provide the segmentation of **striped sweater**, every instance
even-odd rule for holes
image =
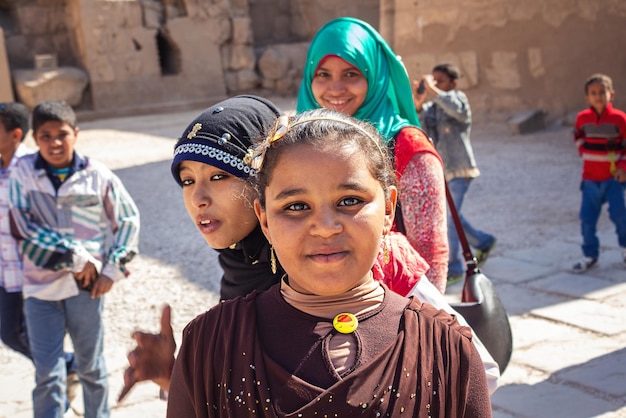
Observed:
[[[12,233],[20,242],[24,265],[23,286],[24,298],[33,297],[44,300],[62,300],[78,294],[78,287],[72,274],[83,270],[87,262],[91,261],[100,273],[116,280],[128,275],[125,265],[138,252],[139,228],[139,212],[133,200],[117,176],[99,162],[75,154],[70,174],[64,182],[55,185],[42,157],[37,153],[21,157],[11,174],[10,189],[10,212]]]
[[[579,113],[576,120],[574,136],[575,143],[583,160],[583,166],[582,179],[592,181],[604,181],[610,179],[618,168],[626,169],[626,113],[614,108],[610,102],[600,115],[593,108],[589,108]]]

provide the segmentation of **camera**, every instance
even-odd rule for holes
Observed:
[[[420,95],[424,93],[425,91],[425,84],[424,80],[421,80],[417,89],[416,90],[417,94]]]

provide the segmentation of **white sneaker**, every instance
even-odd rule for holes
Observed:
[[[577,274],[582,273],[597,265],[597,260],[596,258],[588,257],[582,257],[577,263],[573,265],[570,271]]]

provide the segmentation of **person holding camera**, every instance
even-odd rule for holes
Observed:
[[[466,94],[456,88],[460,73],[458,68],[450,63],[442,63],[435,66],[431,74],[426,75],[412,82],[417,91],[413,98],[422,125],[432,139],[439,154],[443,160],[445,177],[469,244],[474,248],[479,267],[483,265],[497,242],[494,236],[473,227],[461,214],[462,204],[472,180],[480,175],[474,156],[470,140],[471,122],[471,110]],[[448,285],[460,281],[464,276],[465,270],[459,238],[452,218],[448,214],[448,236],[449,246]]]

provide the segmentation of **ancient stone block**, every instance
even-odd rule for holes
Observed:
[[[255,66],[255,58],[254,51],[251,45],[233,45],[231,48],[231,52],[229,64],[229,69],[237,71],[244,69],[253,69]]]
[[[282,79],[280,79],[276,80],[275,89],[276,93],[277,93],[282,96],[287,96],[294,93],[295,91],[295,86],[294,81],[286,78]]]
[[[536,78],[545,75],[545,69],[543,63],[541,49],[539,48],[528,48],[528,57],[529,71],[532,76]]]
[[[516,134],[524,134],[534,132],[545,128],[544,114],[542,110],[538,109],[529,109],[517,113],[508,120],[508,126],[511,133]]]
[[[520,97],[516,94],[512,92],[502,92],[504,93],[492,94],[487,95],[490,104],[489,108],[493,109],[497,109],[501,111],[519,111],[519,109],[523,109],[525,105]],[[471,106],[474,108],[474,105]]]
[[[219,45],[226,43],[232,39],[232,20],[227,18],[219,19],[213,22],[213,27],[210,29],[217,34],[216,41]]]
[[[251,19],[248,17],[236,17],[232,19],[232,30],[233,34],[232,39],[233,44],[246,45],[253,45],[253,36],[251,23]]]
[[[230,1],[232,9],[236,13],[242,15],[248,14],[249,10],[249,1],[247,0],[232,0]]]
[[[237,87],[238,91],[243,91],[250,90],[254,89],[259,86],[260,82],[260,78],[258,74],[254,70],[248,69],[244,69],[237,72]]]
[[[231,5],[229,0],[218,0],[214,2],[204,1],[186,1],[185,3],[187,10],[188,17],[192,17],[204,19],[208,18],[223,19],[221,20],[228,19],[231,15]]]
[[[542,11],[544,22],[555,27],[561,26],[566,19],[573,13],[577,13],[578,6],[577,4],[567,0],[554,0],[549,2],[545,2],[543,5]]]
[[[54,69],[14,70],[13,74],[17,95],[20,101],[30,108],[32,108],[39,102],[43,100],[64,100],[72,106],[77,106],[81,103],[83,93],[89,81],[87,74],[81,69],[73,67],[61,67]]]
[[[163,22],[163,6],[160,2],[154,1],[142,1],[143,17],[143,25],[148,28],[158,29],[162,26]]]
[[[276,82],[273,80],[266,78],[262,78],[261,83],[261,87],[264,89],[271,91],[273,91],[275,87]]]
[[[410,77],[416,79],[420,77],[424,74],[430,74],[433,68],[436,64],[437,60],[434,54],[426,53],[418,53],[403,57],[406,66],[409,73]]]
[[[291,64],[291,68],[295,68],[301,75],[306,62],[306,58],[309,44],[308,42],[301,42],[299,43],[279,44],[275,46],[282,55],[289,57]]]
[[[487,77],[491,85],[498,88],[511,90],[521,88],[521,81],[517,61],[517,53],[513,52],[496,51],[492,53],[492,66],[486,69]]]
[[[53,26],[52,22],[54,10],[50,10],[51,14],[47,12],[47,8],[36,6],[21,6],[16,9],[17,16],[20,23],[21,33],[25,35],[44,35],[53,32],[52,27]]]
[[[458,54],[459,64],[460,69],[461,73],[461,79],[459,85],[459,89],[468,89],[474,87],[478,85],[479,79],[478,75],[479,73],[477,53],[474,51],[465,51]]]
[[[58,67],[58,60],[56,54],[35,54],[34,59],[35,69],[54,68]]]
[[[6,38],[5,42],[7,55],[11,61],[11,67],[16,68],[29,68],[32,64],[32,50],[25,36],[20,35],[16,36],[11,36]]]
[[[277,80],[283,78],[286,74],[291,65],[291,61],[288,56],[283,55],[276,47],[269,47],[264,51],[259,59],[258,64],[259,71],[263,77],[272,80]]]
[[[224,73],[224,79],[226,90],[230,93],[236,93],[238,90],[238,85],[237,72],[231,71],[229,71]]]
[[[9,67],[8,60],[5,47],[4,38],[4,32],[0,26],[0,101],[14,101],[13,92],[11,84],[11,80]]]

